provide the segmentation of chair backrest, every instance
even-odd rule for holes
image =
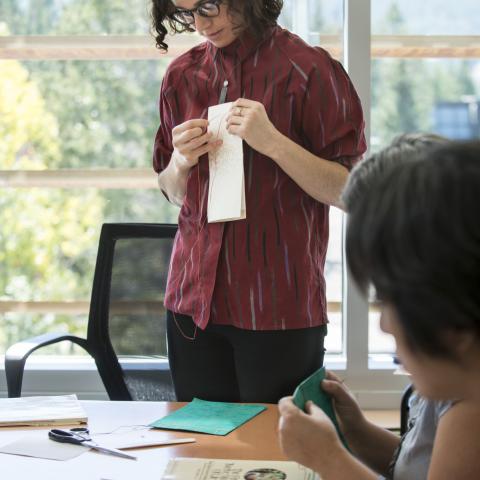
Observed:
[[[174,400],[173,392],[166,354],[166,327],[163,301],[173,241],[178,227],[170,224],[124,224],[104,224],[101,232],[91,299],[87,339],[109,397],[113,400]]]

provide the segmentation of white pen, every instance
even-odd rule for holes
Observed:
[[[196,442],[196,439],[192,437],[188,438],[175,438],[164,440],[162,440],[157,443],[154,444],[158,445],[162,445],[177,444],[188,443],[192,443]]]
[[[180,438],[162,439],[156,440],[150,436],[144,439],[142,438],[133,440],[131,444],[127,444],[116,448],[122,449],[130,449],[146,447],[163,446],[196,442],[196,439],[192,437],[184,438]]]

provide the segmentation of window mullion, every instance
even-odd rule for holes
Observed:
[[[362,101],[366,125],[365,134],[368,142],[370,136],[369,126],[370,122],[371,88],[371,21],[370,17],[371,5],[371,0],[344,0],[344,65],[350,76]],[[344,318],[346,319],[345,338],[347,362],[347,375],[350,379],[354,376],[365,376],[368,372],[368,301],[362,297],[353,282],[344,264]]]
[[[309,11],[308,0],[296,0],[293,2],[293,26],[292,30],[304,40],[308,42],[309,38],[309,26],[308,22],[309,16]]]

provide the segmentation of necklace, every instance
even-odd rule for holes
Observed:
[[[218,103],[221,104],[225,103],[229,83],[227,79],[225,79],[223,83],[223,87],[222,87]],[[223,71],[223,66],[222,69]]]
[[[258,50],[271,35],[274,30],[273,28],[267,32],[265,32],[263,36],[247,55],[240,58],[233,66],[227,76],[224,66],[225,60],[222,50],[220,48],[216,51],[218,52],[216,56],[221,56],[221,61],[219,63],[224,79],[223,85],[220,94],[218,103],[220,104],[225,103],[227,95],[229,83],[228,79],[236,69],[239,64],[243,63],[244,60],[246,60],[247,56],[252,53],[255,49]]]
[[[243,61],[244,59],[240,58],[233,66],[230,70],[229,74],[226,73],[224,66],[225,60],[222,52],[219,48],[218,52],[221,58],[221,62],[218,63],[221,69],[224,80],[222,88],[220,94],[219,98],[218,103],[219,104],[225,103],[228,91],[229,81],[228,79],[236,69]]]

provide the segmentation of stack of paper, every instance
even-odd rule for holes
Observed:
[[[87,415],[77,399],[76,395],[66,395],[64,396],[47,396],[27,397],[0,399],[0,426],[17,426],[32,425],[36,426],[49,425],[67,425],[83,423],[87,423]]]

